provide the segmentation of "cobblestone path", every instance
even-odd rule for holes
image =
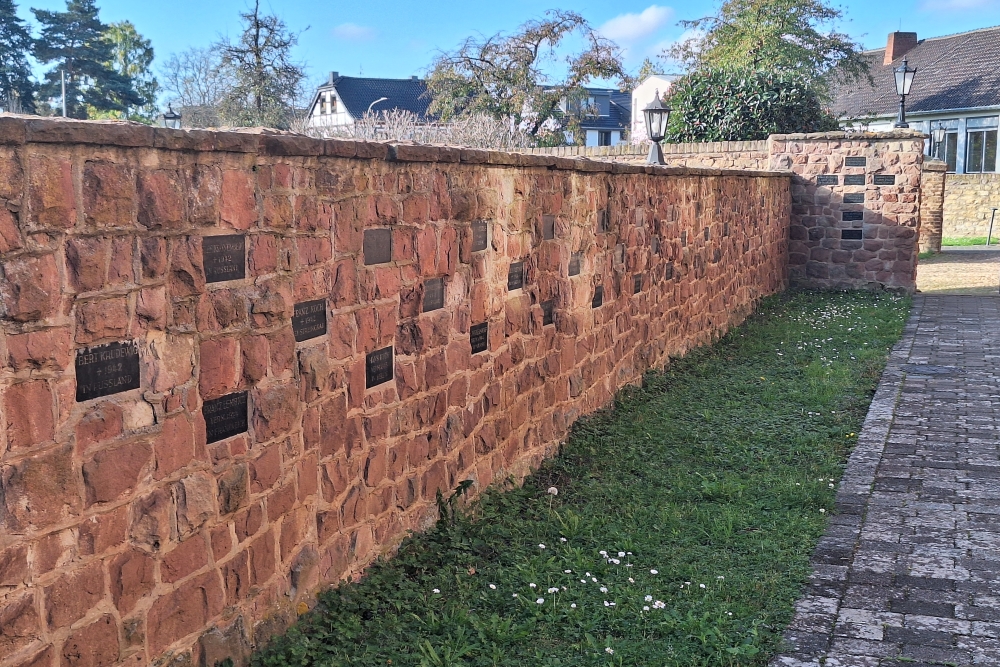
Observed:
[[[836,512],[815,553],[813,575],[786,635],[788,652],[772,660],[772,666],[881,667],[923,667],[927,665],[1000,665],[1000,296],[918,296],[903,338],[893,351],[838,491]]]
[[[944,247],[943,251],[928,258],[919,260],[917,270],[917,288],[925,294],[947,294],[996,295],[1000,286],[1000,245],[987,246],[960,246]]]

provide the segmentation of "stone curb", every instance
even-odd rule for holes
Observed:
[[[836,514],[830,517],[828,528],[818,543],[812,557],[813,573],[804,595],[795,605],[796,613],[783,635],[785,650],[769,662],[770,667],[821,667],[832,642],[835,624],[846,589],[848,570],[858,548],[867,510],[905,377],[903,366],[909,358],[923,306],[923,299],[917,295],[902,336],[890,353],[854,449],[850,456],[836,496]]]

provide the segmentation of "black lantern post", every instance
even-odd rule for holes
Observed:
[[[181,114],[177,113],[172,110],[172,105],[168,105],[168,110],[161,115],[161,123],[162,127],[173,129],[181,129]]]
[[[647,159],[647,163],[663,165],[664,161],[660,142],[664,139],[671,108],[662,103],[657,89],[654,99],[648,106],[643,109],[648,136],[652,143]]]
[[[895,128],[908,128],[905,117],[905,97],[909,94],[911,85],[916,72],[916,68],[909,68],[905,57],[901,65],[894,70],[896,89],[897,93],[900,97],[899,112],[897,121],[894,125]]]
[[[932,130],[932,139],[934,146],[934,158],[941,160],[941,147],[945,137],[946,131],[944,127],[940,125]]]

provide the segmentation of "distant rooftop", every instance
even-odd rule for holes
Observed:
[[[366,113],[372,103],[381,98],[387,98],[383,103],[375,105],[374,110],[399,109],[411,112],[421,117],[426,116],[431,101],[424,81],[415,76],[407,79],[370,78],[341,76],[336,72],[331,72],[330,79],[318,89],[321,90],[335,88],[342,102],[353,118],[359,119]]]

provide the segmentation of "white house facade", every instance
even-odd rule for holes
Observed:
[[[638,144],[648,141],[645,119],[642,110],[652,102],[657,93],[662,97],[668,94],[673,83],[679,77],[672,75],[653,75],[644,80],[632,91],[630,117],[631,115],[631,143]]]
[[[306,127],[321,129],[352,125],[367,113],[398,109],[412,112],[421,118],[426,118],[430,102],[425,83],[417,77],[406,79],[389,79],[340,76],[338,72],[331,72],[328,81],[318,88],[310,105]]]

